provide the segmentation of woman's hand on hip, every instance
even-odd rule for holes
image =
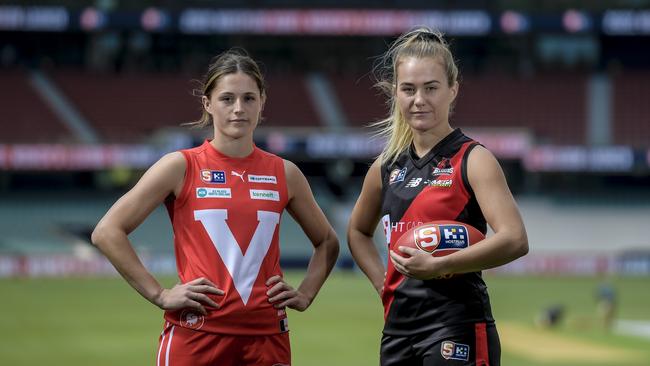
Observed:
[[[219,288],[206,278],[201,277],[188,282],[184,284],[178,284],[170,289],[163,289],[158,296],[155,302],[162,310],[176,310],[186,308],[193,309],[204,315],[208,314],[204,306],[219,308],[219,304],[209,297],[208,294],[222,296],[225,292]]]
[[[281,276],[277,275],[267,279],[266,285],[270,287],[267,293],[270,303],[273,303],[275,308],[280,309],[286,307],[300,311],[303,311],[307,309],[311,303],[311,300],[306,295],[295,289],[287,283],[284,280]]]

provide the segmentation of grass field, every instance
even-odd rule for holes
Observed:
[[[162,314],[118,278],[81,278],[77,279],[0,279],[0,365],[153,365],[157,348],[157,337],[162,327]],[[502,277],[490,276],[485,279],[490,288],[493,307],[503,346],[503,365],[543,366],[616,365],[634,366],[650,365],[650,339],[608,333],[598,325],[593,294],[597,281],[591,278],[555,277]],[[382,323],[382,310],[378,299],[363,276],[350,273],[336,273],[326,285],[311,308],[305,313],[289,312],[294,366],[347,365],[361,366],[378,364],[378,348]],[[621,319],[650,320],[650,278],[614,278],[620,300],[619,314]],[[556,303],[565,304],[567,311],[567,320],[559,329],[543,330],[535,328],[533,319],[542,307]],[[300,273],[291,273],[287,276],[294,285],[300,278]],[[167,284],[173,283],[174,279],[166,279]]]

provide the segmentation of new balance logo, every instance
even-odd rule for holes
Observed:
[[[412,178],[406,185],[407,188],[414,188],[418,186],[420,186],[419,185],[423,179],[424,178]]]

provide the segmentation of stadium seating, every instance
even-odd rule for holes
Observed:
[[[53,73],[53,80],[106,141],[125,141],[136,142],[149,135],[156,129],[164,127],[176,127],[185,122],[189,122],[200,117],[201,111],[198,99],[192,95],[192,90],[198,88],[198,82],[192,82],[191,76],[177,75],[109,75],[67,71]],[[267,81],[270,86],[269,97],[264,110],[264,126],[317,126],[319,121],[310,100],[301,75],[270,76]]]
[[[16,192],[10,195],[0,195],[0,232],[4,233],[0,239],[0,255],[29,255],[72,254],[80,246],[88,246],[90,232],[108,209],[119,197],[118,193],[86,192],[77,191],[65,192],[52,192],[44,191]],[[171,225],[168,214],[163,205],[159,205],[135,231],[129,236],[133,244],[141,254],[173,254],[173,238]],[[311,254],[313,249],[309,241],[296,222],[287,213],[282,220],[282,248],[284,257],[289,259],[306,258]],[[335,200],[321,182],[312,180],[312,185],[320,206],[327,212]],[[337,227],[340,236],[345,234],[345,226]],[[341,222],[347,224],[347,215],[339,218]],[[342,249],[347,254],[347,247]]]
[[[384,118],[388,112],[385,96],[377,89],[373,88],[373,80],[368,76],[361,76],[348,75],[346,76],[332,75],[329,78],[338,97],[342,109],[348,120],[349,125],[355,127],[361,127],[366,126],[370,123]]]
[[[0,143],[45,143],[68,142],[73,141],[72,135],[40,97],[37,92],[29,83],[29,74],[22,70],[1,70],[0,75],[0,99],[2,107],[2,116],[0,126]]]
[[[650,73],[646,72],[628,72],[612,77],[613,111],[612,126],[613,136],[613,142],[617,144],[626,144],[641,148],[647,147],[650,140],[650,103],[648,103],[648,98],[650,82]]]
[[[305,76],[300,74],[273,74],[265,76],[268,87],[268,97],[263,114],[264,118],[263,127],[320,127],[322,124],[311,99],[305,83]]]
[[[105,141],[136,142],[161,127],[173,127],[200,116],[200,106],[192,95],[192,85],[189,77],[162,74],[150,75],[116,75],[87,73],[76,71],[58,71],[49,74],[53,81]]]
[[[552,75],[540,75],[526,79],[517,79],[506,76],[488,75],[480,77],[467,77],[462,81],[452,121],[456,126],[473,127],[528,127],[538,141],[556,144],[582,144],[586,142],[586,100],[587,76],[579,74],[554,74]]]
[[[585,144],[586,124],[586,75],[562,75],[554,74],[537,76],[529,79],[517,79],[507,75],[473,76],[467,77],[462,80],[459,94],[452,118],[452,125],[461,127],[484,128],[529,128],[538,140],[557,144]],[[360,78],[331,76],[331,80],[339,97],[342,107],[351,126],[364,126],[385,116],[387,111],[383,95],[373,88],[370,78],[366,76]]]
[[[519,79],[504,75],[466,76],[462,81],[452,120],[454,126],[477,128],[528,128],[538,142],[556,144],[583,144],[587,142],[587,112],[586,101],[588,74],[555,74]],[[191,91],[199,85],[188,75],[154,74],[134,74],[118,75],[59,70],[47,73],[53,82],[97,132],[104,142],[138,142],[151,135],[155,130],[165,127],[176,127],[200,116],[200,105]],[[3,115],[9,123],[0,124],[1,143],[76,142],[72,134],[30,84],[27,71],[3,70],[0,74],[0,98],[11,103],[3,103]],[[626,72],[612,77],[612,143],[644,147],[650,137],[650,105],[644,101],[650,83],[650,73]],[[269,93],[264,112],[263,127],[323,127],[305,83],[305,74],[268,74]],[[336,75],[327,75],[350,127],[362,127],[387,115],[384,97],[373,86],[369,76]]]
[[[92,229],[112,204],[120,197],[116,194],[95,192],[62,192],[32,191],[30,192],[14,192],[13,194],[0,196],[0,231],[4,234],[0,239],[0,254],[28,255],[69,254],[73,253],[77,246],[87,246]],[[164,252],[169,253],[172,249],[171,226],[164,208],[160,205],[130,237],[136,247],[148,253]]]

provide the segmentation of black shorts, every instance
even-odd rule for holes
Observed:
[[[414,365],[431,366],[454,365],[499,366],[501,350],[499,338],[496,327],[493,323],[478,323],[451,327],[411,336],[399,336],[383,335],[381,343],[380,358],[380,366],[409,366]]]

